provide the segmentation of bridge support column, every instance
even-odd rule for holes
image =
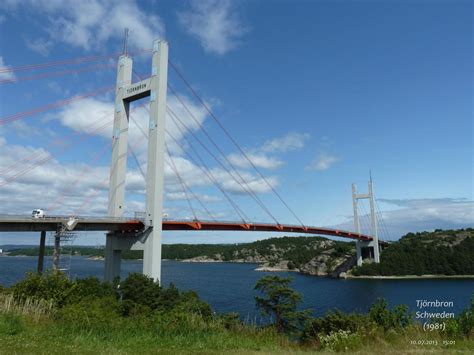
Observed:
[[[117,237],[112,233],[106,235],[105,261],[105,273],[104,280],[108,282],[112,282],[115,278],[120,276],[121,262],[121,250],[114,249],[116,244],[114,241]]]
[[[123,217],[125,199],[125,183],[127,156],[129,113],[129,102],[124,100],[125,88],[131,84],[132,76],[132,69],[133,61],[125,54],[119,57],[117,72],[116,85],[116,92],[114,112],[114,121],[112,141],[112,158],[110,170],[109,196],[108,203],[108,215],[112,217]],[[104,281],[112,282],[114,278],[120,275],[121,254],[119,250],[113,249],[115,244],[113,240],[117,238],[113,233],[108,233],[106,237]]]
[[[361,266],[363,261],[362,258],[362,242],[358,240],[357,242],[356,240],[356,256],[357,266]]]
[[[155,41],[153,45],[152,74],[150,85],[151,90],[150,109],[149,139],[148,144],[146,187],[146,207],[145,226],[152,229],[145,242],[143,265],[143,273],[157,281],[161,281],[161,245],[163,202],[164,176],[164,159],[167,86],[168,58],[168,44],[163,41]]]
[[[56,233],[54,237],[54,241],[53,258],[53,271],[58,273],[59,269],[60,249],[60,234],[58,233]]]
[[[373,186],[372,179],[371,177],[368,186],[369,198],[370,204],[371,222],[372,234],[374,239],[373,240],[373,247],[374,259],[375,263],[380,263],[379,241],[378,236],[377,220],[375,212],[375,200],[373,190]]]
[[[38,273],[42,273],[44,268],[44,261],[45,249],[46,235],[46,231],[41,231],[40,238],[40,243],[39,247],[38,260],[37,271]]]

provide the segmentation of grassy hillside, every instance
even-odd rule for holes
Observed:
[[[398,241],[391,244],[382,252],[380,264],[365,264],[360,267],[355,268],[352,272],[355,276],[364,275],[400,276],[403,275],[474,275],[474,229],[469,228],[458,230],[436,230],[432,232],[409,233],[403,237]]]

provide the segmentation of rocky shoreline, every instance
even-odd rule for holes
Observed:
[[[214,263],[225,262],[258,264],[254,271],[273,272],[296,272],[307,275],[331,277],[336,278],[347,278],[347,272],[354,267],[356,262],[355,257],[351,252],[337,257],[332,255],[333,249],[330,248],[321,252],[320,254],[312,258],[307,262],[297,267],[289,260],[280,260],[270,259],[257,254],[243,258],[237,258],[229,260],[225,260],[221,255],[217,254],[212,257],[204,256],[199,256],[193,258],[178,260],[182,262]]]
[[[92,260],[101,261],[105,260],[105,257],[99,256],[90,256],[86,259]]]
[[[355,276],[350,274],[346,274],[345,278],[350,279],[389,279],[444,279],[473,279],[474,275],[413,275],[393,276],[384,276],[380,275],[370,276],[366,275],[360,276]]]
[[[370,276],[365,275],[363,276],[355,276],[350,273],[350,269],[346,268],[351,265],[351,269],[355,264],[355,260],[349,260],[345,263],[341,264],[339,268],[333,272],[327,273],[321,271],[317,272],[306,265],[305,269],[290,269],[286,266],[288,262],[284,260],[273,266],[271,266],[267,263],[260,263],[250,262],[243,260],[235,260],[229,261],[219,260],[215,260],[204,257],[198,257],[193,259],[175,260],[180,262],[199,263],[222,263],[226,262],[233,263],[246,263],[259,264],[254,270],[256,271],[269,272],[297,272],[303,274],[315,276],[348,279],[369,279],[378,280],[417,279],[474,279],[474,275],[414,275],[392,276],[384,276],[380,275]]]

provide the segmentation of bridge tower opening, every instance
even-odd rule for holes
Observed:
[[[364,194],[358,194],[356,184],[352,183],[352,195],[354,219],[354,225],[357,233],[360,235],[361,231],[359,215],[358,200],[367,199],[369,200],[370,206],[371,233],[373,237],[373,241],[366,241],[356,240],[356,248],[357,266],[361,266],[363,261],[363,257],[362,248],[371,248],[373,252],[372,256],[375,263],[380,263],[380,254],[378,234],[378,228],[375,210],[375,201],[373,189],[373,184],[371,176],[368,185],[368,193]]]
[[[146,183],[146,209],[144,221],[145,227],[143,231],[138,234],[123,232],[109,232],[106,236],[105,267],[105,281],[111,281],[120,274],[121,250],[144,250],[143,273],[160,282],[161,277],[161,244],[164,174],[164,152],[168,57],[168,45],[166,41],[156,39],[153,43],[153,49],[151,77],[132,84],[132,71],[133,61],[125,50],[118,62],[116,88],[114,122],[112,144],[112,157],[109,190],[108,215],[112,217],[122,217],[125,209],[125,182],[127,159],[129,116],[130,103],[146,97],[150,97],[150,115],[149,120]]]

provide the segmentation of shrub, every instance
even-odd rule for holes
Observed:
[[[473,335],[474,329],[474,292],[471,298],[471,304],[469,308],[464,311],[454,320],[456,324],[456,329],[457,331],[455,335],[463,335],[468,337]]]
[[[188,291],[181,293],[179,299],[174,308],[178,311],[186,312],[188,313],[200,315],[204,319],[208,320],[212,318],[212,310],[210,306],[206,303],[204,301],[200,300],[196,292],[192,291]]]
[[[88,329],[92,328],[97,329],[108,328],[120,323],[120,307],[116,298],[108,296],[108,297],[90,299],[84,299],[78,303],[66,305],[58,311],[57,318],[64,323],[77,329]]]
[[[29,298],[36,299],[49,300],[53,301],[56,306],[61,307],[66,303],[73,290],[72,287],[72,283],[63,273],[50,273],[41,275],[34,273],[28,273],[26,278],[12,286],[12,291],[14,296],[18,301],[23,302]]]
[[[155,311],[163,311],[167,312],[173,310],[186,312],[200,315],[204,318],[208,319],[212,317],[212,310],[208,304],[200,300],[197,294],[193,291],[181,292],[172,284],[167,288],[160,287],[159,284],[152,279],[144,275],[138,274],[130,274],[120,285],[119,292],[122,302],[122,313],[126,316],[134,316],[145,315]]]
[[[397,305],[391,310],[387,308],[387,303],[385,299],[379,298],[371,307],[369,311],[369,318],[384,329],[386,331],[390,329],[398,329],[405,328],[412,323],[413,316],[408,312],[408,307],[405,305]]]
[[[322,335],[319,337],[321,348],[328,350],[335,351],[343,351],[354,350],[362,345],[362,338],[360,335],[343,330],[339,330],[339,331],[331,333],[327,335]]]
[[[73,291],[69,293],[69,298],[65,301],[70,304],[78,303],[85,299],[111,297],[109,298],[117,297],[116,291],[112,285],[108,283],[101,282],[95,277],[88,277],[83,279],[78,279],[73,282],[71,286]]]
[[[341,330],[353,333],[360,332],[368,334],[375,330],[377,325],[372,321],[371,321],[367,315],[354,313],[344,313],[338,310],[327,313],[324,317],[314,318],[307,322],[302,338],[306,341],[315,341],[319,336],[328,335]]]
[[[141,313],[145,313],[151,310],[158,308],[158,302],[161,293],[161,289],[158,283],[151,278],[141,274],[133,273],[128,276],[119,286],[119,292],[120,296],[123,301],[123,311],[124,315],[136,314]]]
[[[243,325],[243,323],[240,319],[240,317],[239,313],[235,312],[230,312],[232,313],[219,314],[216,318],[216,320],[220,322],[224,327],[225,329],[232,330],[237,329]]]

